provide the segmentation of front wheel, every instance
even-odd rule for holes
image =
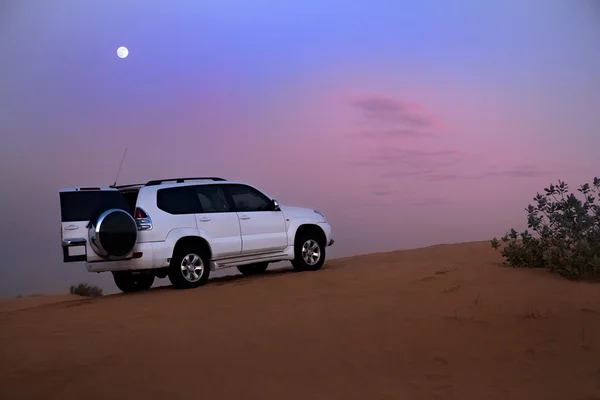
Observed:
[[[135,275],[128,271],[119,271],[117,272],[113,272],[114,281],[119,290],[125,293],[128,293],[142,291],[150,289],[153,284],[155,279],[154,275],[148,274],[141,274]]]
[[[320,269],[324,264],[326,252],[324,243],[318,238],[318,236],[311,232],[303,232],[296,237],[295,244],[295,257],[292,263],[295,270],[300,271],[315,271]]]
[[[244,275],[254,275],[263,273],[267,270],[269,263],[265,262],[263,263],[258,263],[245,265],[237,266],[238,271]]]

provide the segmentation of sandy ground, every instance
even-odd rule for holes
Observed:
[[[213,279],[206,287],[187,291],[160,288],[144,293],[41,304],[29,308],[1,307],[0,313],[0,397],[4,399],[272,399],[600,399],[600,285],[570,282],[542,271],[509,269],[500,265],[501,258],[485,243],[470,243],[332,260],[321,271],[302,273],[279,271],[260,276]]]
[[[0,313],[11,311],[14,311],[32,308],[49,304],[58,303],[82,299],[78,296],[67,294],[65,295],[35,295],[4,300],[0,300]]]

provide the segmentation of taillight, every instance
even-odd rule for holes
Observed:
[[[140,208],[136,208],[135,211],[135,217],[136,219],[141,218],[147,218],[148,216],[146,212]]]
[[[134,214],[134,215],[136,222],[139,231],[146,230],[151,230],[152,228],[152,222],[150,218],[146,212],[142,209],[140,208],[136,208]]]

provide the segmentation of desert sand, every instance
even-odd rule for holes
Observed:
[[[82,299],[78,296],[67,294],[64,295],[33,295],[4,300],[0,300],[0,313],[11,311],[14,311],[36,307],[49,304]]]
[[[269,272],[263,276],[218,278],[201,288],[184,291],[162,288],[143,293],[88,299],[62,298],[55,303],[0,307],[0,398],[5,399],[335,399],[543,399],[579,400],[600,398],[600,285],[572,282],[543,271],[514,269],[501,266],[501,257],[486,242],[449,245],[331,260],[318,272],[294,273],[291,269]]]

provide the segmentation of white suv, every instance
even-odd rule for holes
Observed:
[[[144,184],[104,187],[81,187],[60,190],[63,262],[84,261],[89,272],[112,272],[117,286],[123,293],[150,289],[155,279],[168,277],[175,288],[191,288],[201,286],[208,280],[210,272],[235,266],[244,275],[263,273],[271,262],[290,260],[295,270],[320,270],[325,260],[325,249],[334,243],[329,225],[322,213],[312,209],[284,206],[251,185],[218,178],[178,178],[152,181]]]

